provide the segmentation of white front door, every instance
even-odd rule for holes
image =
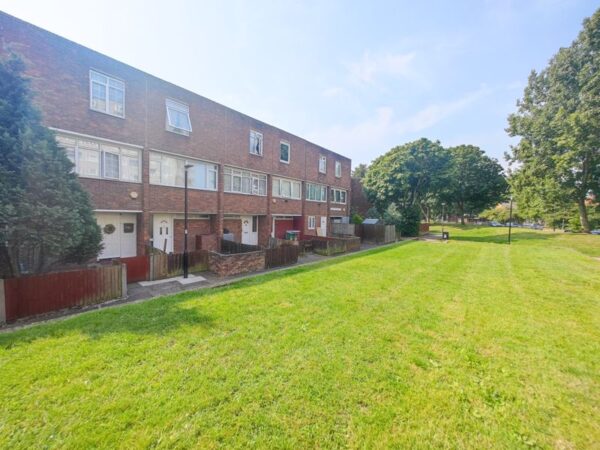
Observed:
[[[327,217],[325,216],[321,216],[320,221],[320,225],[322,236],[327,236]]]
[[[169,253],[173,253],[173,219],[171,215],[153,215],[153,246],[156,248]]]
[[[97,258],[101,259],[110,258],[129,257],[136,256],[137,235],[136,230],[137,226],[135,214],[127,213],[96,213],[96,220],[101,229],[103,249]]]
[[[254,245],[258,245],[258,216],[241,216],[242,228],[242,240],[241,238],[243,244]]]

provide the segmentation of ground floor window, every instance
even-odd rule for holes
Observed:
[[[316,227],[316,217],[314,216],[308,216],[308,229],[310,230],[314,230]]]

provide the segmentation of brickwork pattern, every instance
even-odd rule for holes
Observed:
[[[229,255],[212,252],[209,255],[209,270],[220,276],[230,276],[245,273],[259,271],[265,269],[265,255],[264,251],[256,251],[258,252],[241,253]]]

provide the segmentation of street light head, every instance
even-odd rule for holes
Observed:
[[[184,166],[185,170],[187,170],[193,167],[195,165],[191,164],[185,164]]]

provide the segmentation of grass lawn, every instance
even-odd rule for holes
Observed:
[[[247,280],[217,290],[184,293],[139,304],[88,313],[66,320],[0,335],[0,448],[179,447],[304,447],[591,448],[600,446],[600,258],[600,237],[513,229],[513,246],[504,245],[507,228],[452,229],[450,243],[412,242]]]

